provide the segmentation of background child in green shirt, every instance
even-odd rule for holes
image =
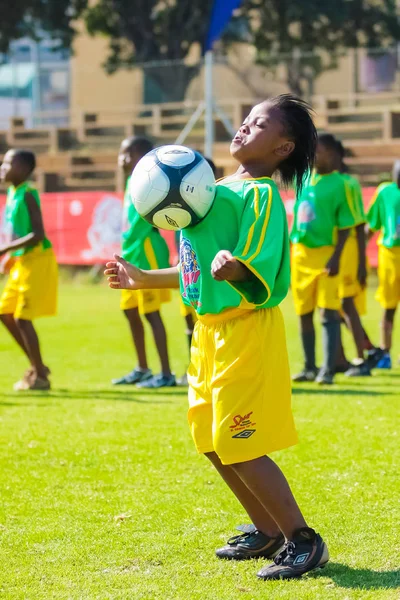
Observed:
[[[220,182],[212,209],[198,225],[182,231],[180,275],[177,268],[149,272],[137,268],[119,257],[108,263],[106,273],[113,289],[171,288],[181,286],[183,299],[194,306],[199,317],[195,329],[189,373],[189,420],[198,451],[206,455],[243,506],[257,528],[217,552],[218,556],[237,559],[256,557],[275,558],[274,563],[261,569],[257,575],[263,579],[292,578],[324,565],[329,559],[327,547],[319,535],[308,527],[282,472],[266,454],[268,450],[282,448],[296,441],[290,406],[290,380],[282,319],[278,305],[287,293],[289,284],[289,243],[285,210],[276,187],[270,178],[277,171],[284,184],[295,184],[301,189],[304,177],[312,169],[316,145],[316,133],[307,104],[289,95],[283,95],[255,106],[240,128],[231,145],[231,154],[240,164],[236,174]],[[244,413],[245,405],[255,409]]]
[[[394,318],[400,298],[400,160],[394,164],[392,183],[383,183],[378,187],[367,214],[368,234],[370,238],[376,231],[380,232],[379,242],[378,269],[379,287],[377,293],[377,298],[384,310],[383,318],[381,324],[381,348],[383,355],[377,364],[378,368],[391,369],[391,359],[390,352],[392,345],[392,338]]]
[[[32,321],[40,316],[51,316],[56,313],[57,301],[57,264],[51,243],[45,235],[38,192],[28,181],[36,165],[35,157],[32,152],[21,150],[9,150],[4,157],[0,172],[2,180],[11,184],[8,191],[6,207],[6,220],[10,241],[0,249],[0,256],[7,255],[3,262],[3,272],[11,271],[9,278],[0,301],[0,319],[9,332],[27,356],[31,364],[23,379],[14,386],[17,391],[30,389],[45,390],[50,389],[49,370],[43,363],[38,337]]]
[[[128,374],[112,381],[113,385],[128,384],[136,384],[140,387],[158,388],[176,386],[175,376],[171,372],[168,351],[166,330],[160,312],[162,303],[170,301],[170,292],[166,290],[139,291],[123,290],[121,294],[121,307],[128,322],[133,342],[137,353],[138,365]],[[131,174],[138,161],[153,148],[151,141],[143,137],[132,137],[122,141],[118,158],[118,162],[123,171],[125,179],[125,193],[123,214],[122,257],[144,269],[152,269],[165,268],[169,266],[169,251],[166,242],[160,232],[139,216],[132,202],[129,186]],[[148,366],[145,344],[144,326],[142,320],[143,315],[150,325],[160,360],[161,368],[161,373],[154,376]]]

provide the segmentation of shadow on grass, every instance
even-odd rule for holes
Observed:
[[[157,390],[138,390],[134,388],[130,390],[124,389],[115,390],[111,389],[106,390],[102,389],[85,390],[73,389],[56,388],[49,391],[32,391],[13,393],[0,393],[0,398],[11,399],[17,398],[21,399],[21,404],[25,404],[24,400],[28,398],[38,400],[54,399],[67,400],[111,400],[150,404],[164,404],[168,403],[168,397],[180,395],[187,396],[187,389],[183,388],[168,388]],[[17,406],[21,405],[15,402],[0,402],[0,405]],[[48,405],[49,403],[41,403],[37,405]]]
[[[337,586],[344,588],[368,590],[389,589],[400,589],[400,569],[389,571],[376,571],[368,569],[360,569],[354,568],[338,563],[329,563],[324,571],[315,572],[311,574],[313,577],[326,576],[332,579]]]
[[[340,387],[340,385],[335,385],[331,387],[293,387],[292,390],[293,395],[299,395],[303,394],[310,395],[335,395],[358,396],[377,396],[394,395],[396,392],[388,391],[378,391],[367,389],[361,387],[355,388]]]

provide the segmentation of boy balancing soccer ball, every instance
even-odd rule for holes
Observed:
[[[197,451],[206,455],[243,506],[257,529],[216,552],[219,557],[236,559],[259,557],[274,559],[273,564],[263,567],[257,575],[263,579],[294,578],[324,565],[329,559],[328,550],[320,535],[308,527],[283,474],[267,454],[295,444],[297,440],[291,409],[291,393],[284,325],[279,305],[287,293],[290,279],[289,240],[285,210],[272,176],[277,171],[286,185],[294,182],[301,189],[304,177],[313,166],[316,143],[316,133],[307,104],[289,95],[283,95],[255,106],[237,133],[231,145],[231,154],[240,164],[236,173],[219,183],[213,206],[207,216],[198,224],[182,231],[180,247],[180,266],[160,271],[143,271],[116,256],[106,267],[111,289],[171,288],[180,286],[184,302],[195,307],[198,317],[193,337],[191,364],[188,371],[189,393],[189,422]]]
[[[4,247],[0,247],[0,271],[10,273],[9,278],[0,301],[0,319],[4,325],[28,358],[31,366],[26,372],[23,379],[14,385],[15,391],[32,390],[46,390],[50,389],[49,370],[43,363],[38,337],[32,322],[37,317],[56,315],[58,274],[56,259],[50,242],[45,235],[38,192],[28,181],[35,168],[35,157],[32,152],[20,150],[9,150],[5,156],[0,170],[1,180],[11,184],[8,191],[5,216],[9,234],[9,241]]]

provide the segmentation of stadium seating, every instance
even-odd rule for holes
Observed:
[[[148,135],[158,144],[174,142],[198,106],[194,101],[155,105],[140,105],[116,112],[111,109],[95,110],[91,113],[72,114],[68,112],[39,113],[35,115],[36,126],[28,128],[22,118],[11,119],[9,130],[0,131],[0,153],[10,147],[29,148],[36,152],[38,158],[37,181],[41,191],[94,190],[108,190],[121,189],[122,181],[116,165],[116,156],[121,138],[133,135]],[[389,176],[395,159],[400,157],[400,93],[390,93],[317,96],[312,99],[316,114],[315,120],[319,130],[332,132],[343,140],[349,151],[348,164],[364,185],[375,185]],[[214,149],[214,157],[221,174],[228,172],[235,165],[229,155],[229,137],[220,119],[215,117],[216,141]],[[252,99],[235,99],[222,102],[221,109],[237,129],[253,103]],[[204,123],[201,119],[191,128],[185,143],[202,151],[204,134]]]

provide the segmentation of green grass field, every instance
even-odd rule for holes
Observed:
[[[399,423],[400,369],[376,374],[371,379],[346,381],[342,375],[334,387],[322,390],[312,385],[294,388],[293,403],[300,439],[299,446],[275,455],[290,481],[311,526],[316,527],[328,542],[332,560],[327,568],[300,581],[264,583],[254,577],[262,562],[229,563],[216,560],[213,550],[234,534],[235,525],[247,520],[242,510],[204,458],[195,453],[186,422],[186,390],[179,389],[147,394],[130,388],[112,389],[110,379],[132,369],[134,360],[126,326],[118,309],[118,294],[101,285],[65,283],[61,286],[60,317],[38,323],[45,357],[53,372],[53,391],[18,395],[11,388],[25,368],[24,358],[0,329],[0,491],[0,596],[6,600],[88,599],[201,600],[267,599],[272,600],[400,599]],[[174,370],[181,375],[187,362],[183,323],[175,302],[165,309]],[[292,369],[302,366],[296,319],[289,298],[284,304]],[[380,312],[371,292],[369,317],[364,321],[373,336],[377,337]],[[153,368],[157,368],[153,348],[149,345]],[[393,357],[400,349],[398,342]]]

